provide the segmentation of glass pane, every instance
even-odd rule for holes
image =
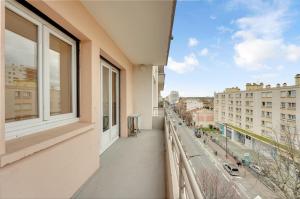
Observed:
[[[50,116],[61,114],[70,113],[72,112],[72,80],[71,76],[72,68],[72,46],[63,41],[51,34],[50,33],[49,44],[50,47],[49,52],[49,59],[50,81]]]
[[[38,91],[37,66],[38,54],[37,43],[38,27],[34,24],[6,8],[5,11],[5,110],[5,121],[10,122],[29,119],[38,118]]]
[[[112,125],[116,125],[117,123],[117,74],[114,72],[112,72]]]
[[[109,95],[109,69],[105,67],[103,67],[102,75],[103,93],[103,132],[109,129]]]

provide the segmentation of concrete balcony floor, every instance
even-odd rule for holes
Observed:
[[[80,199],[104,198],[107,199],[153,199],[166,198],[165,171],[164,135],[163,130],[144,130],[136,137],[122,138],[118,140],[100,156],[100,167],[96,173],[86,182],[74,196],[73,198]]]

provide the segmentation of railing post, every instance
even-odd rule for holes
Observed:
[[[183,174],[183,165],[182,156],[180,153],[179,158],[179,199],[183,199],[184,190],[185,186]]]

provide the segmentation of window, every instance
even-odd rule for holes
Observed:
[[[281,109],[285,109],[286,105],[285,107],[285,102],[281,102]]]
[[[281,97],[286,97],[287,96],[287,92],[285,91],[281,91],[280,93]]]
[[[288,114],[288,119],[292,121],[295,121],[296,119],[296,115],[294,115]]]
[[[287,91],[287,96],[290,97],[296,97],[296,90],[291,90]]]
[[[262,97],[264,98],[268,98],[272,97],[272,92],[262,92]]]
[[[39,117],[38,108],[38,99],[37,95],[38,91],[38,80],[36,74],[38,70],[38,26],[26,19],[18,15],[14,12],[6,8],[5,13],[5,75],[6,79],[5,90],[5,119],[6,123],[37,118]],[[20,105],[24,101],[17,99],[23,97],[23,92],[31,92],[35,94],[29,101],[32,105],[32,110],[25,113],[19,111],[19,106],[15,106],[16,104]],[[11,72],[16,71],[18,72]]]
[[[5,10],[5,110],[6,132],[8,138],[17,137],[24,134],[28,134],[55,126],[69,123],[76,121],[76,41],[55,28],[47,22],[28,11],[24,12],[20,9],[15,7],[13,2],[7,2]]]
[[[290,102],[288,104],[288,109],[292,109],[292,110],[296,109],[296,103]]]

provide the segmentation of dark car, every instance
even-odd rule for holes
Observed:
[[[197,138],[201,138],[202,132],[200,129],[194,129],[194,133]]]

